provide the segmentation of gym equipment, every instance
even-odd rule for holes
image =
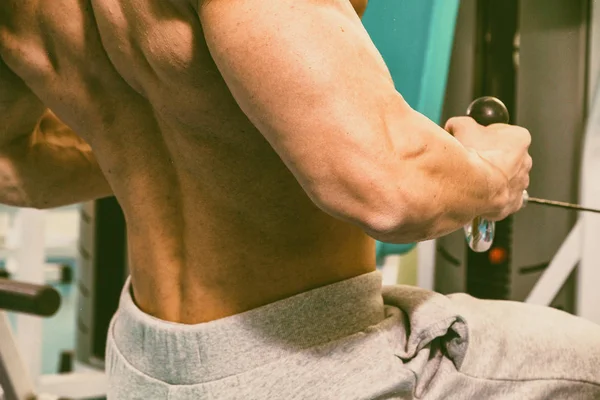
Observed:
[[[467,115],[473,118],[481,125],[486,126],[496,123],[508,123],[509,119],[509,114],[505,105],[498,99],[489,96],[477,99],[470,105],[467,111]],[[470,248],[476,252],[483,252],[489,250],[492,245],[494,239],[495,223],[478,217],[464,227],[465,237]],[[531,203],[573,210],[600,213],[599,209],[584,207],[580,205],[557,201],[530,197],[526,189],[523,193],[523,208],[529,203]]]
[[[509,114],[505,105],[498,99],[491,97],[482,97],[471,103],[467,110],[467,116],[472,118],[481,125],[488,126],[497,123],[503,123],[505,124],[509,122]],[[493,242],[495,230],[495,222],[484,219],[480,217],[476,217],[471,223],[464,226],[465,237],[470,248],[476,252],[481,252],[489,250]]]
[[[44,267],[45,282],[50,284],[57,283],[62,283],[69,284],[73,282],[73,268],[70,263],[55,262],[51,262],[51,260],[47,260]],[[12,277],[12,275],[7,269],[0,266],[0,278],[8,279]]]
[[[549,305],[576,267],[577,269],[577,303],[576,314],[600,324],[600,292],[598,288],[600,284],[600,265],[597,254],[598,250],[597,238],[600,233],[600,216],[592,213],[583,213],[559,249],[549,266],[528,295],[526,302],[534,304]],[[581,199],[587,203],[600,207],[600,180],[597,175],[600,170],[600,107],[600,80],[596,80],[599,84],[595,91],[595,97],[586,130],[584,142],[585,146],[582,163],[581,186]],[[600,24],[600,7],[597,17]]]
[[[59,397],[47,395],[37,395],[33,381],[21,357],[6,314],[3,310],[30,314],[45,317],[53,316],[60,308],[60,295],[53,287],[18,282],[4,279],[0,279],[0,338],[0,386],[4,393],[4,400],[29,400],[33,398],[40,399],[55,399]]]
[[[54,315],[60,306],[60,296],[56,290],[50,286],[43,286],[24,283],[4,279],[0,279],[0,309],[46,317]]]
[[[363,18],[363,23],[371,38],[383,57],[393,78],[396,87],[406,101],[416,110],[422,113],[435,122],[440,122],[446,88],[455,27],[460,0],[413,0],[393,2],[370,2]]]
[[[84,365],[75,364],[74,373],[60,374],[41,374],[41,358],[42,350],[41,345],[42,319],[22,314],[17,314],[16,325],[17,337],[11,335],[13,345],[18,345],[18,356],[23,370],[27,371],[31,383],[38,392],[55,394],[62,397],[83,399],[105,397],[107,389],[106,376],[102,372],[87,369]],[[45,282],[44,263],[47,256],[52,257],[62,254],[64,250],[59,254],[47,254],[45,239],[45,223],[46,211],[22,208],[17,210],[10,238],[10,250],[7,262],[15,265],[15,279],[41,285]],[[5,319],[4,324],[0,323],[4,327],[0,333],[0,347],[4,344],[4,336],[8,337],[9,326]],[[6,345],[9,349],[11,360],[16,357],[16,347]],[[14,294],[9,298],[14,298]]]
[[[526,190],[523,194],[524,206],[528,204],[537,204],[552,207],[562,208],[564,209],[580,211],[598,213],[600,213],[600,209],[585,207],[581,206],[581,205],[564,202],[530,197]]]
[[[597,114],[600,104],[590,96],[597,92],[597,82],[600,75],[600,4],[586,0],[530,0],[526,1],[462,0],[460,8],[443,119],[462,114],[474,97],[492,95],[502,99],[510,112],[513,123],[527,127],[532,134],[531,152],[534,161],[529,192],[541,198],[559,198],[573,204],[579,203],[591,208],[600,209],[599,146],[597,137],[600,130]],[[504,299],[549,305],[600,323],[600,271],[597,252],[597,239],[600,229],[598,214],[570,212],[553,207],[529,206],[513,216],[510,221],[497,223],[494,244],[488,252],[475,253],[466,245],[463,230],[419,246],[419,275],[431,275],[435,284],[426,287],[443,293],[466,292],[481,298]]]
[[[83,204],[81,209],[78,266],[79,275],[78,280],[77,342],[76,355],[79,362],[98,371],[104,371],[105,348],[110,321],[117,309],[121,291],[128,276],[126,230],[124,215],[115,197],[110,197]]]
[[[59,224],[58,232],[45,231],[46,240],[44,252],[43,282],[50,284],[59,283],[72,283],[75,264],[76,247],[69,236],[68,228],[77,222],[69,217],[76,214],[76,206],[68,206],[50,211],[43,211],[35,210],[40,216],[39,220],[45,219],[40,225],[48,225]],[[0,278],[13,278],[17,279],[20,274],[15,264],[9,261],[14,256],[14,250],[18,250],[20,239],[14,235],[19,231],[15,228],[25,214],[31,214],[31,212],[15,207],[0,205]]]
[[[384,263],[386,257],[393,255],[402,255],[407,253],[416,247],[416,244],[390,244],[377,241],[376,244],[376,266],[381,267]]]

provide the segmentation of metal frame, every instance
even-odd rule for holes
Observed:
[[[600,168],[600,80],[599,50],[600,42],[600,4],[596,1],[590,1],[590,29],[588,49],[589,55],[588,75],[590,84],[589,89],[589,97],[590,111],[585,135],[580,194],[581,202],[596,207],[600,205],[600,179],[598,175]],[[577,284],[579,289],[577,295],[577,314],[600,324],[600,292],[598,288],[600,284],[600,264],[597,260],[598,251],[597,244],[597,239],[600,234],[600,216],[592,213],[584,213],[581,219],[583,226],[583,243]]]
[[[41,318],[18,314],[17,319],[17,330],[19,334],[15,337],[5,313],[0,310],[0,373],[0,385],[4,387],[6,400],[25,400],[35,393],[53,393],[44,395],[38,395],[37,399],[56,399],[60,397],[79,398],[97,398],[106,396],[108,386],[107,379],[103,371],[89,369],[76,365],[77,372],[64,374],[41,375],[41,341],[42,323]],[[42,284],[44,280],[45,255],[44,228],[45,212],[31,209],[21,209],[16,212],[14,224],[9,235],[10,261],[16,265],[16,276],[18,280]]]
[[[577,286],[575,314],[600,324],[600,289],[600,262],[598,258],[599,251],[597,243],[600,232],[600,216],[592,213],[581,213],[574,226],[553,257],[551,262],[527,296],[524,302],[548,306],[552,303],[573,271],[577,268]],[[579,185],[579,201],[584,205],[590,207],[600,207],[600,179],[597,174],[600,169],[600,4],[592,1],[590,5],[591,9],[589,24],[588,59],[587,76],[589,97],[586,101],[589,106],[588,118],[583,140]],[[431,278],[435,273],[435,262],[436,246],[435,242],[419,243],[419,285],[430,290],[434,289]]]
[[[0,361],[0,398],[7,400],[27,400],[34,397],[40,400],[54,400],[65,397],[70,398],[91,398],[106,397],[107,379],[104,373],[91,370],[67,374],[45,375],[39,376],[37,388],[28,369],[19,351],[18,345],[5,312],[0,311]]]
[[[35,393],[34,386],[30,375],[19,353],[16,340],[11,329],[7,315],[4,311],[0,311],[0,342],[0,398],[7,400],[26,400],[32,397]]]
[[[597,239],[600,234],[600,216],[592,213],[582,213],[573,229],[561,247],[550,265],[535,286],[526,301],[535,304],[547,305],[572,271],[577,267],[577,284],[576,311],[577,315],[600,324],[600,289],[600,264],[598,257]],[[600,169],[600,50],[600,5],[591,1],[590,31],[588,49],[589,53],[589,98],[590,110],[584,138],[580,183],[580,200],[582,204],[592,207],[600,207],[600,179],[597,174]]]
[[[598,251],[597,238],[600,233],[600,216],[593,213],[582,213],[577,223],[559,250],[557,254],[548,268],[536,284],[526,302],[535,304],[548,305],[573,270],[578,266],[577,281],[578,286],[576,314],[580,316],[600,324],[600,291],[598,287],[600,283],[600,263],[598,259]],[[596,171],[600,171],[600,85],[599,85],[589,118],[585,136],[581,180],[581,203],[591,207],[600,207],[600,180]]]
[[[527,303],[548,306],[554,299],[573,270],[578,266],[578,282],[576,314],[593,322],[600,323],[600,291],[600,262],[598,256],[599,251],[597,239],[600,234],[600,215],[592,213],[582,213],[577,222],[561,246],[550,264],[541,276],[525,301]],[[585,135],[581,180],[581,203],[586,206],[600,208],[600,179],[597,174],[600,169],[600,82],[589,118]],[[433,290],[433,284],[430,277],[434,274],[435,264],[432,256],[435,252],[435,242],[425,242],[419,244],[419,286]],[[600,30],[600,12],[597,13],[597,29]]]
[[[533,304],[548,306],[553,300],[561,289],[575,267],[581,258],[580,250],[582,243],[582,224],[579,220],[569,234],[551,262],[537,282],[525,302]]]

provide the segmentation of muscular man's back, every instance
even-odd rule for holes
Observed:
[[[381,399],[502,398],[509,392],[513,398],[598,398],[599,327],[555,310],[507,302],[484,302],[464,295],[446,296],[400,285],[382,291],[380,274],[374,273],[374,243],[363,231],[383,240],[420,240],[458,229],[477,215],[500,217],[519,208],[532,163],[527,153],[529,134],[505,127],[478,128],[473,120],[452,123],[450,130],[479,150],[468,149],[453,136],[411,109],[396,91],[386,67],[355,13],[363,5],[341,0],[200,0],[198,8],[183,0],[0,0],[0,202],[23,206],[50,207],[115,194],[126,214],[133,284],[126,284],[108,333],[106,352],[109,399]],[[149,315],[193,325],[171,324]]]
[[[26,101],[32,115],[40,116],[43,109],[35,97],[90,144],[96,159],[124,211],[127,221],[132,277],[136,300],[143,310],[162,319],[187,323],[206,321],[234,314],[319,286],[361,274],[374,269],[373,241],[358,228],[330,216],[316,207],[275,151],[239,108],[210,55],[196,9],[183,0],[133,0],[77,1],[10,0],[0,5],[1,53],[5,62],[26,84],[36,96],[23,86],[13,85],[14,104],[1,106],[9,111]],[[354,6],[362,12],[365,4],[359,1]],[[248,37],[248,50],[253,48],[252,38]],[[277,78],[265,75],[265,81]]]

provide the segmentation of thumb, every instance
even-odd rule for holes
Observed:
[[[445,129],[447,131],[451,134],[454,135],[463,131],[469,131],[477,128],[479,125],[473,118],[466,116],[462,116],[456,117],[451,118],[446,122]]]
[[[463,143],[467,141],[469,137],[473,137],[474,134],[479,134],[481,126],[474,119],[470,117],[462,116],[464,117],[455,117],[448,120],[445,126],[445,130],[455,137],[455,138]]]

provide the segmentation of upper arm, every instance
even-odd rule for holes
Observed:
[[[47,108],[16,74],[12,72],[0,58],[0,83],[4,89],[0,91],[0,147],[5,147],[20,139],[27,139],[30,146],[42,141],[61,147],[74,147],[88,150],[88,145],[56,116],[52,111]]]
[[[372,191],[382,159],[390,154],[390,141],[386,135],[387,109],[407,107],[395,89],[387,67],[362,25],[349,0],[232,0],[209,0],[200,4],[199,13],[210,51],[226,82],[241,108],[274,148],[313,200],[321,199],[331,191],[346,192],[342,186],[370,185]],[[364,192],[348,196],[364,196]],[[361,176],[370,178],[359,182]]]
[[[18,76],[0,59],[0,137],[0,203],[24,207],[37,207],[41,208],[56,207],[106,196],[112,192],[98,165],[90,146],[46,107]]]
[[[44,105],[41,102],[26,85],[4,62],[0,56],[0,85],[2,89],[0,93],[0,147],[20,138],[30,136],[34,130],[45,109]]]

